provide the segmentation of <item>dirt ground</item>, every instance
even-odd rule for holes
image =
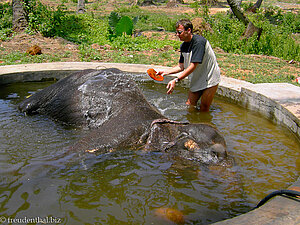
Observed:
[[[40,34],[31,35],[24,33],[19,33],[9,40],[1,43],[0,47],[6,48],[5,49],[7,53],[12,53],[16,51],[23,52],[25,53],[30,47],[36,45],[40,47],[42,51],[42,54],[57,55],[64,55],[65,52],[71,52],[71,54],[69,54],[68,61],[79,61],[78,52],[78,47],[77,45],[62,38],[58,37],[54,38],[50,38],[44,37]]]

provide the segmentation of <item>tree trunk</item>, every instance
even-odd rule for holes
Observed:
[[[82,14],[85,13],[85,0],[78,0],[77,11],[78,14]]]
[[[246,11],[249,12],[256,13],[256,10],[260,7],[263,0],[257,0],[257,2],[251,7]]]
[[[13,30],[17,32],[25,30],[28,25],[28,22],[26,18],[26,13],[23,6],[24,2],[21,0],[12,0],[13,18],[12,25],[13,23]]]
[[[243,34],[242,38],[246,38],[247,39],[252,36],[256,33],[258,34],[258,39],[259,39],[262,32],[262,28],[257,27],[245,16],[240,7],[240,3],[239,0],[227,0],[228,3],[234,15],[247,26],[247,27]],[[260,7],[263,0],[257,0],[257,1],[254,5],[248,12],[253,12],[254,14],[259,7]]]
[[[257,36],[257,40],[259,40],[262,32],[262,28],[257,27],[251,22],[249,22],[247,27],[242,36],[242,38],[243,38],[247,39],[251,37],[256,33],[257,33],[258,37]]]
[[[245,16],[240,7],[240,2],[237,0],[227,0],[227,2],[229,5],[234,15],[247,26],[249,22],[248,18]]]
[[[257,33],[258,37],[257,38],[259,41],[262,32],[262,28],[257,27],[251,22],[249,22],[247,27],[245,31],[244,32],[242,37],[247,39],[252,36],[255,34],[253,33]],[[257,9],[261,6],[263,0],[257,0],[257,2],[251,7],[247,10],[247,12],[254,13],[256,13]]]

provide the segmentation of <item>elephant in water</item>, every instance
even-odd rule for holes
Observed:
[[[77,72],[38,92],[25,100],[19,104],[20,111],[28,115],[37,114],[37,113],[47,115],[60,122],[78,127],[84,128],[88,131],[86,135],[74,145],[71,149],[80,151],[104,153],[124,149],[138,149],[148,151],[156,151],[167,152],[173,155],[187,159],[207,164],[218,163],[227,158],[226,145],[224,139],[217,129],[207,124],[196,124],[182,123],[169,120],[162,115],[156,108],[148,103],[141,91],[134,81],[128,76],[116,69],[107,69],[103,70],[85,70]]]

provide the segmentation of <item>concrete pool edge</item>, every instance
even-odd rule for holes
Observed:
[[[252,84],[248,82],[222,76],[222,80],[219,86],[218,95],[227,98],[248,109],[256,111],[277,123],[285,126],[300,139],[300,87],[285,83],[263,84]],[[139,73],[145,73],[147,69],[151,67],[157,70],[167,68],[162,66],[135,64],[113,63],[83,62],[60,62],[56,63],[24,64],[17,65],[0,66],[0,84],[28,81],[38,81],[44,78],[49,78],[54,77],[59,79],[71,72],[86,69],[93,69],[116,68],[126,72]],[[275,197],[259,208],[234,218],[219,222],[217,224],[285,224],[293,224],[300,223],[300,203],[293,200],[282,197]],[[300,190],[300,177],[290,188],[297,186]],[[53,76],[53,71],[57,72]]]

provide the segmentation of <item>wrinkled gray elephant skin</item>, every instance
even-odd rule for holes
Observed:
[[[25,100],[19,105],[19,109],[27,115],[40,114],[47,115],[58,121],[75,126],[89,129],[88,134],[71,147],[72,150],[104,153],[124,149],[142,149],[146,151],[159,151],[171,153],[183,158],[198,161],[202,163],[218,163],[227,157],[226,146],[224,139],[217,129],[207,124],[191,124],[178,122],[169,120],[162,115],[158,110],[148,103],[144,96],[134,81],[117,69],[108,69],[104,70],[86,70],[75,73],[40,91]]]
[[[46,88],[25,100],[19,105],[19,109],[29,115],[36,114],[41,114],[48,115],[54,119],[74,126],[92,128],[97,128],[112,118],[128,119],[122,115],[131,116],[130,120],[136,118],[136,120],[147,120],[155,118],[161,118],[161,114],[152,108],[144,98],[134,81],[129,79],[117,69],[101,70],[103,71],[91,70],[86,70],[73,74]],[[115,122],[121,123],[120,120]]]

